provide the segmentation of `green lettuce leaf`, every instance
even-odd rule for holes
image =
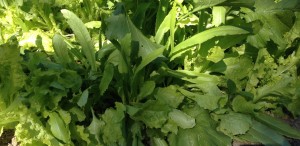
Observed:
[[[96,139],[99,144],[101,142],[100,139],[101,130],[105,124],[105,122],[100,119],[98,119],[95,115],[93,111],[92,110],[93,117],[92,121],[88,127],[87,129],[90,131],[88,132],[95,136]]]
[[[299,1],[295,0],[283,0],[278,3],[275,3],[274,0],[266,0],[264,1],[255,1],[255,11],[253,11],[249,9],[245,9],[245,14],[246,12],[245,18],[247,22],[252,22],[258,20],[262,23],[262,27],[259,31],[258,33],[248,37],[247,41],[252,45],[258,48],[262,48],[266,46],[268,41],[272,40],[272,41],[278,45],[279,50],[281,50],[286,49],[287,43],[286,41],[285,43],[284,37],[285,33],[289,31],[291,28],[293,23],[293,19],[292,18],[294,14],[293,11],[294,10],[299,6]]]
[[[176,123],[177,125],[183,129],[192,128],[196,125],[195,120],[194,118],[179,110],[175,109],[173,109],[169,114],[170,119]]]
[[[161,128],[165,124],[169,117],[168,116],[168,115],[171,110],[171,108],[164,103],[159,102],[154,100],[148,100],[146,103],[138,105],[133,106],[129,106],[127,111],[131,118],[137,121],[142,121],[147,127],[152,128]]]
[[[24,110],[23,113],[24,114],[20,116],[20,121],[18,125],[16,127],[15,135],[18,141],[19,142],[23,144],[21,145],[28,146],[46,146],[53,145],[62,146],[65,144],[60,142],[59,142],[46,127],[45,128],[43,124],[39,119],[39,118],[29,111]]]
[[[0,45],[0,111],[1,111],[7,108],[14,100],[14,99],[18,94],[18,90],[19,90],[25,85],[25,81],[26,77],[22,70],[21,64],[20,63],[22,59],[19,54],[20,50],[18,46],[18,43],[15,37],[12,37],[7,43]]]
[[[176,87],[174,86],[169,86],[165,88],[159,88],[156,94],[155,95],[156,99],[162,103],[163,103],[173,108],[177,108],[179,104],[183,101],[184,97],[178,92],[177,91]]]
[[[240,135],[244,134],[249,130],[252,125],[252,119],[249,115],[236,113],[232,112],[228,113],[230,114],[223,115],[219,115],[217,116],[220,121],[220,123],[218,129],[227,135],[231,136],[236,135]]]
[[[125,133],[122,131],[123,129],[124,120],[125,116],[124,112],[126,109],[124,105],[120,103],[116,103],[116,109],[107,109],[103,115],[102,114],[102,118],[105,123],[105,124],[101,131],[103,135],[102,136],[104,144],[109,145],[125,145],[126,141],[125,137]]]
[[[231,139],[225,135],[217,131],[216,128],[217,126],[215,121],[211,119],[211,118],[207,110],[205,110],[196,105],[193,106],[195,107],[185,109],[184,112],[185,112],[196,119],[196,124],[193,128],[187,129],[181,129],[180,127],[177,134],[173,134],[173,133],[168,137],[168,141],[170,145],[175,146],[190,145],[188,146],[209,145],[231,145]]]

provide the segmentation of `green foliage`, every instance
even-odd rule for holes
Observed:
[[[156,146],[209,145],[231,145],[233,140],[252,142],[267,145],[290,145],[286,137],[300,139],[300,132],[281,120],[281,118],[296,118],[300,116],[300,79],[299,75],[300,47],[299,37],[300,3],[296,0],[283,0],[279,1],[267,0],[192,0],[188,1],[176,0],[145,1],[125,0],[120,3],[116,0],[88,0],[14,1],[0,0],[0,120],[0,135],[4,129],[14,129],[16,138],[21,145],[43,145],[56,146],[60,145],[105,146],[143,146],[152,145]]]
[[[87,29],[84,25],[82,21],[73,13],[70,11],[63,9],[61,11],[63,15],[68,21],[67,21],[69,25],[73,31],[77,40],[80,44],[82,46],[82,50],[90,65],[91,65],[92,71],[95,71],[96,69],[95,56],[93,44],[91,40],[91,38]]]

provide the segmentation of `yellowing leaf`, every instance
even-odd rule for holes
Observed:
[[[207,60],[209,60],[215,63],[216,63],[222,60],[223,59],[225,54],[224,55],[224,50],[222,50],[222,48],[218,46],[216,46],[212,48],[209,50],[209,53],[207,57]]]

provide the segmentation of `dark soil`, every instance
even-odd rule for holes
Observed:
[[[14,136],[14,131],[12,130],[4,130],[4,131],[1,136],[0,139],[0,146],[8,146],[9,143],[11,143],[12,139]]]

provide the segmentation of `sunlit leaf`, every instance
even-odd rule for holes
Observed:
[[[213,20],[212,24],[217,27],[222,24],[225,24],[226,8],[221,6],[214,6],[212,9]]]
[[[72,12],[68,10],[65,9],[61,10],[61,11],[64,17],[66,18],[69,25],[73,31],[76,37],[76,38],[82,47],[83,52],[85,56],[90,64],[93,71],[94,70],[95,72],[96,68],[95,53],[94,46],[93,44],[89,33],[83,22]]]
[[[201,32],[182,42],[175,46],[175,47],[170,53],[171,60],[172,60],[178,57],[185,52],[188,51],[189,48],[195,45],[200,44],[204,42],[217,36],[237,35],[240,34],[245,34],[249,33],[245,30],[232,26],[219,26],[221,27],[214,28]]]

